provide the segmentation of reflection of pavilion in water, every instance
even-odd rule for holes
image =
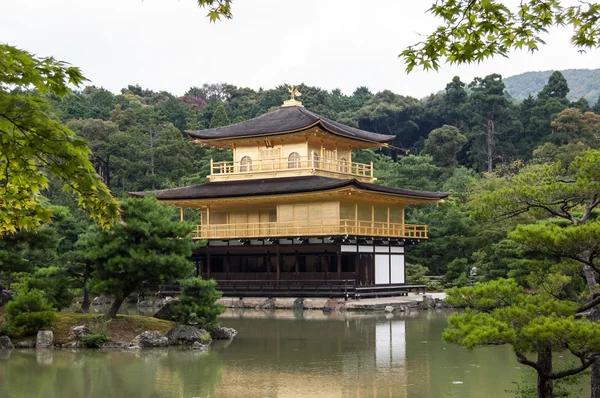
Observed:
[[[245,312],[241,321],[256,317],[264,319],[264,327],[257,336],[250,336],[239,342],[245,358],[252,358],[252,366],[225,366],[223,380],[228,380],[217,388],[220,395],[230,397],[244,396],[244,391],[261,391],[261,396],[272,397],[318,396],[323,397],[408,397],[407,388],[411,377],[426,378],[425,384],[429,384],[428,363],[410,364],[407,358],[407,323],[398,316],[378,317],[357,313],[335,313],[327,315],[314,311],[304,311],[301,315],[283,311],[276,314],[250,311]],[[235,328],[235,315],[230,313],[224,323]],[[419,384],[423,381],[412,381]]]

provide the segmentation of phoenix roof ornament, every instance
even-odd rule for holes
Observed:
[[[303,106],[301,102],[296,99],[296,97],[300,97],[302,95],[298,88],[292,85],[288,87],[288,90],[290,94],[290,99],[285,101],[284,102],[282,106],[286,107],[287,106]]]

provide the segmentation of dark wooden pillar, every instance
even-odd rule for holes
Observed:
[[[337,279],[339,280],[341,279],[342,265],[342,260],[341,249],[338,248],[337,257]]]
[[[267,274],[267,279],[269,279],[269,276],[271,272],[271,262],[270,253],[268,250],[266,258],[264,255],[262,258],[263,264],[266,270]]]
[[[206,262],[206,267],[207,279],[211,279],[211,268],[210,257],[210,253],[207,253]]]
[[[354,256],[354,269],[355,279],[357,283],[357,284],[361,282],[360,267],[360,254],[358,253],[357,252]]]
[[[195,264],[196,266],[196,277],[201,277],[201,262],[200,260],[196,260]]]
[[[296,249],[295,254],[295,269],[296,277],[299,277],[299,269],[298,256],[298,252]]]
[[[229,252],[227,252],[225,261],[226,261],[225,265],[226,269],[225,269],[227,277],[227,279],[230,279],[230,256]]]
[[[278,281],[280,280],[280,276],[281,270],[280,271],[281,266],[279,244],[277,244],[276,249],[276,277]]]

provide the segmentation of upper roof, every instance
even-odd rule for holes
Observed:
[[[204,130],[188,131],[189,136],[204,140],[217,140],[275,135],[300,131],[313,126],[318,125],[332,134],[363,141],[378,143],[385,143],[393,140],[395,136],[375,133],[362,130],[339,123],[314,113],[301,106],[283,106],[275,110],[246,121],[222,127]]]
[[[317,176],[305,176],[299,177],[271,178],[241,181],[229,181],[213,182],[185,187],[154,191],[158,200],[166,200],[212,199],[283,194],[288,194],[321,191],[347,187],[355,187],[363,190],[415,198],[438,200],[446,198],[449,194],[443,193],[420,191],[388,187],[376,184],[360,182],[354,179],[340,179]],[[151,192],[130,192],[130,196],[142,197]]]

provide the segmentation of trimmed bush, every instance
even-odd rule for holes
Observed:
[[[184,324],[190,324],[204,329],[218,326],[217,317],[225,311],[225,307],[221,304],[217,304],[217,300],[222,297],[222,292],[216,290],[216,282],[213,280],[204,280],[197,278],[192,278],[181,281],[182,292],[179,298],[178,302],[172,303],[171,310],[174,321]]]
[[[20,290],[14,299],[5,306],[6,313],[8,314],[8,319],[6,323],[6,330],[9,335],[14,336],[23,336],[36,334],[39,330],[47,328],[53,324],[56,318],[55,312],[53,311],[51,306],[44,297],[44,293],[36,288],[29,291]]]

